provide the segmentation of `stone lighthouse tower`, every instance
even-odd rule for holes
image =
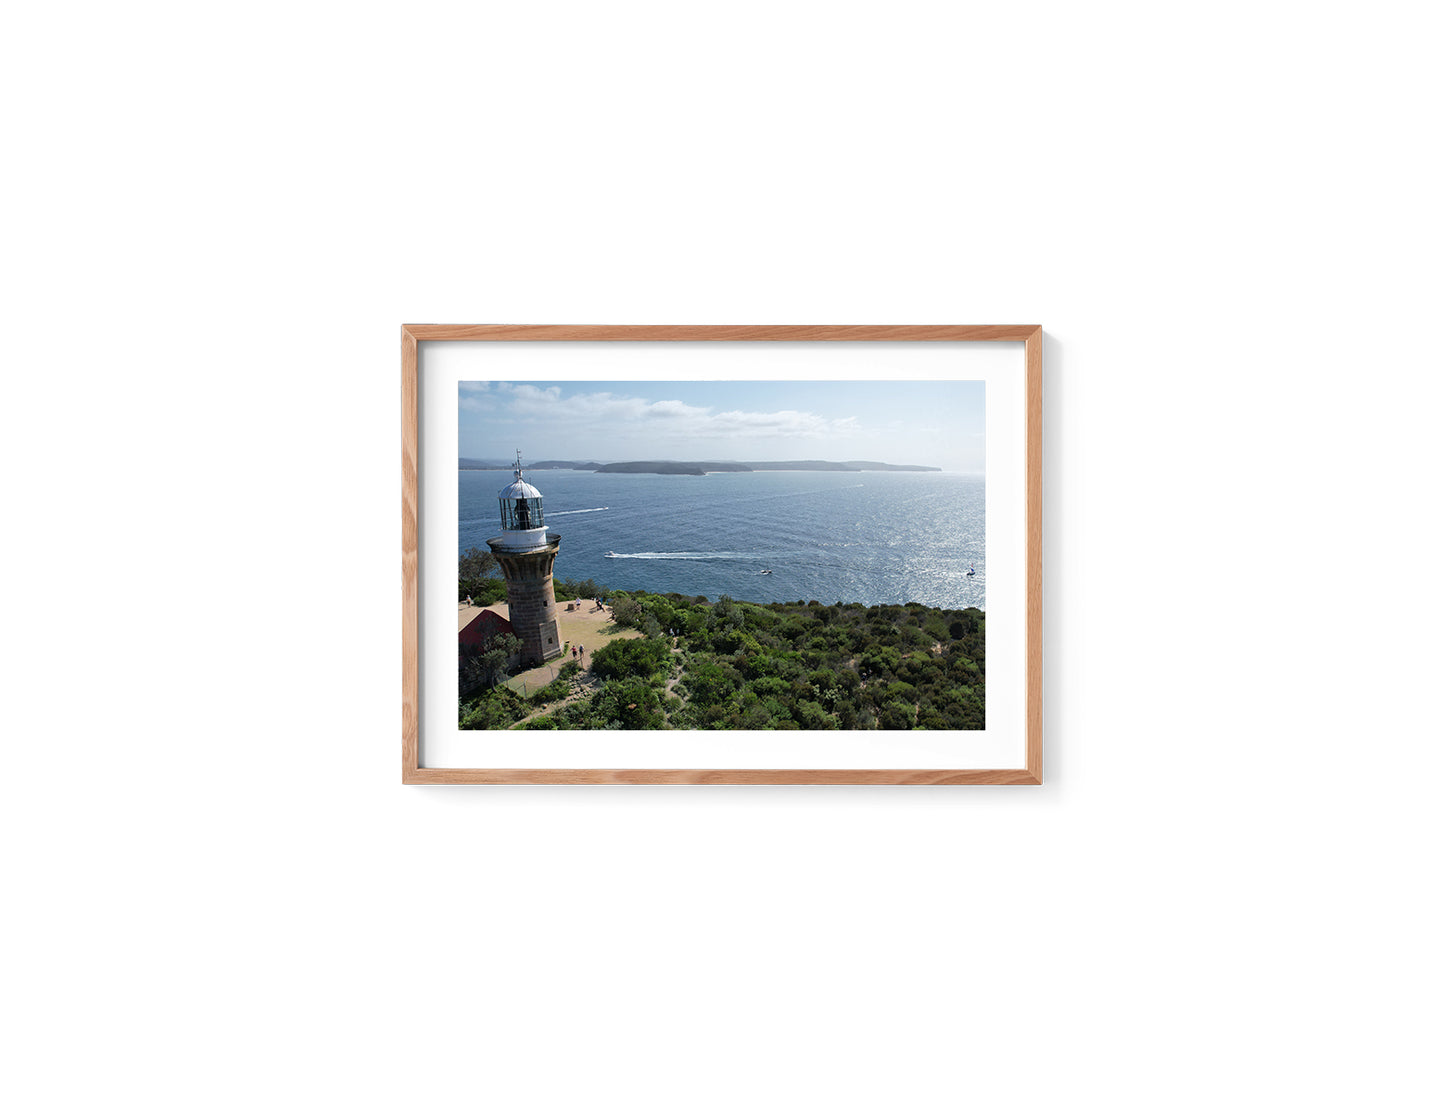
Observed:
[[[507,586],[510,622],[516,635],[522,641],[521,656],[526,663],[536,664],[560,656],[562,652],[553,587],[553,565],[560,546],[560,535],[548,533],[544,526],[541,493],[523,480],[519,450],[513,482],[498,493],[503,533],[487,542],[502,570]]]

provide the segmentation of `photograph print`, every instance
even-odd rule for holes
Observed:
[[[458,383],[458,727],[463,730],[984,730],[986,720],[985,384],[981,381],[469,381]]]

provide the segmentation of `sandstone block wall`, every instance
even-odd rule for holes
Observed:
[[[521,553],[505,551],[488,542],[501,568],[507,584],[510,622],[522,644],[521,655],[525,662],[535,664],[560,656],[562,652],[554,596],[552,571],[561,538],[552,533],[545,547]]]

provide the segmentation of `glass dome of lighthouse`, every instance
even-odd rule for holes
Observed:
[[[528,549],[546,545],[547,533],[544,524],[541,492],[523,480],[519,450],[514,475],[514,481],[498,492],[503,533],[498,539],[505,548]]]

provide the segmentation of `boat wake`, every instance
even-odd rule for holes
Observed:
[[[618,553],[609,551],[603,554],[606,558],[619,559],[678,560],[719,560],[755,558],[754,554],[735,552],[652,552]]]
[[[546,516],[551,517],[597,512],[610,509],[610,507],[596,507],[598,508],[583,509],[567,511],[547,511]]]

